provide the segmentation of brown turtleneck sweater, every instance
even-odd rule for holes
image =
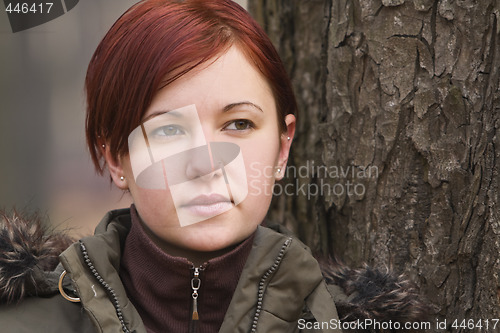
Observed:
[[[188,332],[192,324],[192,307],[193,303],[191,283],[194,272],[193,264],[184,258],[171,256],[161,250],[147,235],[144,230],[134,205],[131,206],[132,226],[126,239],[121,262],[120,275],[128,295],[141,317],[149,333],[159,333],[172,332],[179,333]],[[197,331],[201,333],[218,332],[221,325],[253,243],[254,234],[226,254],[210,260],[203,265],[199,277],[201,281],[197,303],[199,316],[198,327]]]

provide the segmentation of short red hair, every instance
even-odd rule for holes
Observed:
[[[171,83],[197,66],[225,52],[233,45],[237,45],[268,81],[275,97],[281,132],[286,130],[284,119],[287,114],[295,114],[297,106],[290,81],[280,58],[272,43],[263,30],[247,11],[231,0],[144,0],[131,7],[114,24],[98,46],[89,64],[85,84],[87,97],[86,136],[91,156],[98,172],[102,174],[104,170],[102,144],[107,143],[114,159],[128,153],[128,136],[140,123],[153,98],[159,89]]]

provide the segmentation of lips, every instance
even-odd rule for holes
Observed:
[[[191,200],[185,204],[180,207],[186,209],[190,212],[195,215],[206,217],[210,217],[218,215],[232,208],[234,205],[228,198],[219,194],[212,194],[208,195],[200,195]]]

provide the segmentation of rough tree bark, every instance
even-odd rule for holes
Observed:
[[[499,4],[493,0],[307,0],[252,0],[248,8],[266,29],[278,48],[293,80],[300,108],[298,129],[290,163],[296,167],[276,191],[296,189],[294,195],[282,195],[274,201],[271,217],[294,229],[311,248],[337,255],[353,267],[365,262],[377,266],[388,266],[411,277],[435,308],[437,319],[448,321],[448,331],[454,319],[485,319],[500,318],[500,210],[499,206],[500,136],[500,92],[499,88],[500,48]]]

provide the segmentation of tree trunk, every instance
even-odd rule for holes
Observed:
[[[499,82],[500,60],[500,7],[495,0],[416,0],[412,1],[398,0],[250,0],[249,9],[266,29],[277,47],[292,77],[300,109],[298,127],[286,180],[275,188],[275,193],[287,192],[274,200],[270,216],[292,228],[313,249],[334,254],[351,266],[359,266],[364,262],[380,267],[387,266],[404,273],[420,286],[421,292],[435,307],[436,320],[447,319],[448,331],[485,331],[484,321],[482,330],[452,329],[453,320],[488,319],[491,332],[491,319],[500,318],[500,203],[499,199],[500,143]]]

